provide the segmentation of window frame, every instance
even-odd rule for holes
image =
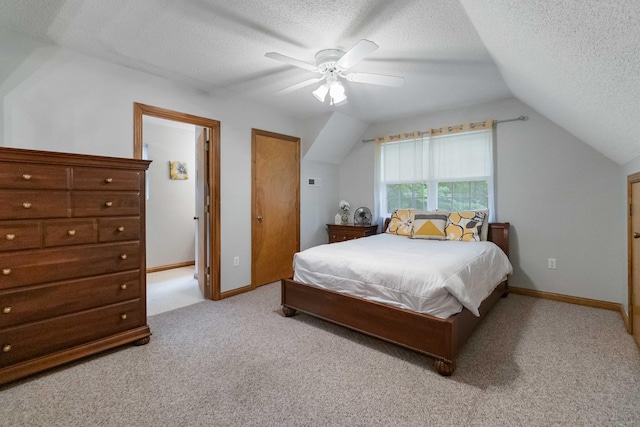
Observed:
[[[488,159],[490,163],[490,175],[437,178],[433,178],[432,140],[441,136],[431,137],[426,136],[400,141],[378,143],[376,159],[376,166],[377,204],[379,216],[389,217],[394,209],[389,212],[384,212],[389,210],[387,192],[387,185],[408,184],[427,184],[427,210],[441,209],[438,198],[440,182],[487,182],[487,208],[473,208],[468,210],[478,210],[489,209],[490,221],[494,220],[495,186],[496,165],[495,158],[495,134],[492,129],[459,133],[466,135],[473,133],[491,132],[489,135],[485,134],[483,138],[489,137],[489,141],[480,141],[486,144],[489,150]],[[403,144],[411,141],[416,142],[420,141],[427,150],[427,165],[423,165],[422,169],[427,171],[426,175],[422,173],[422,179],[410,180],[393,180],[385,181],[384,146],[388,144]],[[423,209],[414,207],[412,209]]]

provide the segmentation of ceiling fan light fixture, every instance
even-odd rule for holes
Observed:
[[[331,100],[330,105],[339,105],[346,102],[347,99],[344,86],[337,80],[331,80],[329,83],[329,92]]]
[[[317,99],[321,102],[324,102],[327,94],[328,94],[329,90],[329,85],[326,83],[324,83],[315,90],[312,92],[316,99]]]

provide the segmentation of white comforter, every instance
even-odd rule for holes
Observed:
[[[300,282],[345,293],[442,318],[446,318],[461,311],[463,306],[479,317],[478,306],[512,270],[509,260],[499,247],[491,242],[466,242],[418,240],[386,233],[354,240],[317,246],[294,255],[294,280]]]

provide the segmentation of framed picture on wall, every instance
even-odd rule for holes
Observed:
[[[186,162],[176,161],[170,161],[170,179],[175,180],[184,180],[188,179],[188,170]]]

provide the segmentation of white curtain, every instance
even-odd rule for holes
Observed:
[[[387,204],[387,185],[392,184],[419,183],[424,182],[428,184],[429,193],[428,200],[428,209],[433,210],[438,208],[438,182],[473,181],[488,181],[488,206],[492,221],[494,217],[493,172],[493,133],[491,129],[485,130],[457,133],[399,141],[380,144],[378,194],[380,216],[384,217],[391,213]]]

